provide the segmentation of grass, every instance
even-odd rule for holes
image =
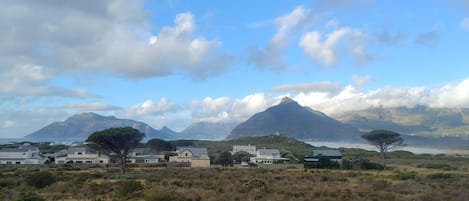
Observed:
[[[160,168],[150,167],[130,168],[128,174],[120,175],[118,169],[110,168],[89,168],[77,170],[68,170],[64,168],[49,168],[45,170],[22,168],[0,169],[0,200],[12,200],[19,199],[27,193],[46,200],[193,200],[366,200],[466,200],[469,195],[469,172],[462,170],[446,170],[422,168],[412,169],[407,169],[392,165],[392,169],[381,171],[314,169],[274,169],[252,168]],[[28,184],[25,179],[43,170],[52,173],[55,179],[53,183],[40,188]]]

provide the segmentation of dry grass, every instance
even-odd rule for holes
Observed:
[[[0,190],[0,200],[11,200],[17,197],[21,192],[33,192],[48,200],[129,200],[129,198],[119,198],[122,180],[140,182],[144,189],[132,196],[130,200],[254,200],[381,200],[466,200],[469,196],[469,172],[462,170],[444,171],[440,170],[420,168],[403,168],[396,166],[390,170],[378,171],[295,169],[274,170],[250,168],[246,169],[240,168],[139,168],[131,169],[127,175],[121,176],[116,169],[95,168],[83,170],[70,170],[54,169],[48,170],[55,174],[57,181],[53,184],[41,189],[28,186],[24,181],[25,177],[35,171],[22,169],[12,170],[5,170],[1,173]]]

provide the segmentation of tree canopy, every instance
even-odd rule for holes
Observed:
[[[147,142],[147,146],[151,149],[149,150],[156,152],[158,154],[162,151],[171,151],[172,147],[170,143],[164,140],[155,138],[156,139],[152,139]]]
[[[112,154],[116,155],[120,163],[121,169],[121,173],[123,174],[125,173],[127,157],[129,151],[137,146],[141,140],[145,137],[145,134],[140,132],[140,131],[131,127],[122,127],[118,128],[111,128],[100,131],[95,132],[88,137],[87,142],[92,144],[92,146],[97,148],[101,151]]]
[[[403,140],[400,135],[401,134],[392,131],[384,130],[374,130],[370,132],[362,135],[361,137],[368,141],[368,143],[369,143],[377,147],[382,154],[383,162],[385,166],[386,164],[386,153],[390,150],[398,146],[402,146],[403,144]]]

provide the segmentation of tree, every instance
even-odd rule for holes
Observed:
[[[155,139],[157,138],[153,139],[152,139],[147,142],[147,146],[149,147],[151,151],[155,151],[158,154],[160,154],[161,151],[171,151],[172,147],[170,143],[166,141],[161,139]]]
[[[245,151],[240,151],[233,154],[233,157],[237,164],[238,163],[245,162],[249,162],[251,157],[251,154]]]
[[[121,174],[125,174],[127,157],[129,151],[137,146],[141,140],[146,136],[138,130],[131,127],[121,127],[119,128],[111,128],[96,132],[95,132],[88,137],[87,142],[94,144],[100,150],[111,154],[115,154],[117,158],[121,168]]]
[[[233,157],[231,153],[232,152],[227,151],[223,151],[218,157],[217,159],[217,163],[223,165],[224,167],[228,166],[232,166],[233,164]]]
[[[388,151],[398,146],[402,146],[403,144],[403,140],[400,136],[400,134],[392,131],[384,130],[375,130],[368,133],[362,135],[361,137],[368,141],[368,143],[369,143],[377,147],[380,152],[382,153],[383,165],[386,166],[386,155]]]

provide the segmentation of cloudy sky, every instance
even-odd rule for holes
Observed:
[[[57,0],[23,1],[3,0],[0,4],[0,138],[22,137],[54,121],[62,121],[71,115],[82,112],[92,112],[143,121],[156,128],[166,125],[178,132],[194,121],[243,121],[251,115],[277,103],[284,96],[289,96],[304,105],[331,115],[372,107],[390,107],[424,105],[432,107],[469,107],[469,0],[456,0],[376,1],[370,0],[260,1],[195,1],[173,0],[147,1],[106,0],[100,1],[61,1]]]

